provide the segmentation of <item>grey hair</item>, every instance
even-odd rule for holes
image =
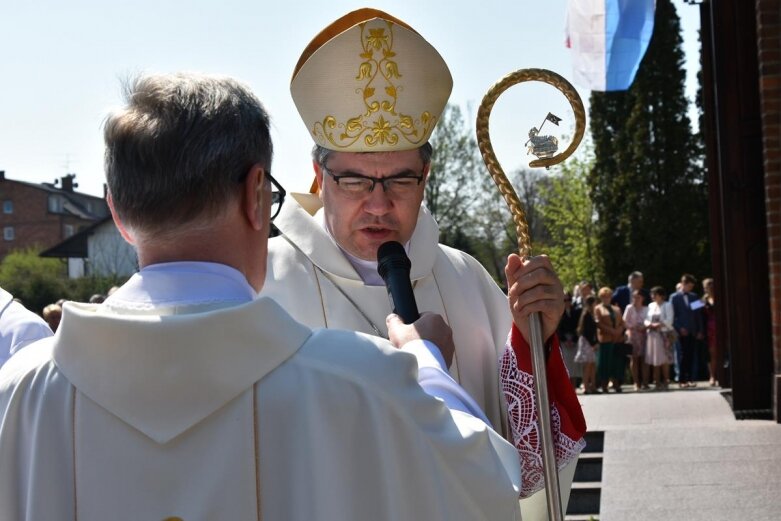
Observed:
[[[312,151],[312,158],[315,163],[320,166],[325,166],[328,159],[333,151],[317,144],[315,144]],[[429,141],[417,149],[424,165],[430,164],[433,154],[433,148]]]
[[[165,235],[186,224],[196,227],[222,214],[227,208],[227,203],[239,196],[241,182],[256,163],[269,172],[273,154],[273,148],[269,130],[269,117],[261,103],[247,87],[230,78],[180,73],[172,75],[145,75],[130,81],[125,87],[126,106],[108,115],[104,129],[106,178],[115,209],[126,226],[145,235]]]
[[[628,282],[630,282],[633,280],[644,277],[642,273],[643,272],[635,271],[631,272],[628,277]]]

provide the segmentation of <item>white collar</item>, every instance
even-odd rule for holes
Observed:
[[[363,283],[363,279],[357,270],[326,230],[314,217],[322,207],[322,202],[317,195],[294,193],[286,202],[274,223],[286,239],[292,243],[317,266],[325,271],[338,277]],[[432,272],[437,253],[439,232],[436,222],[425,207],[421,206],[415,230],[406,247],[412,265],[410,276],[413,281],[426,277]]]
[[[236,305],[252,301],[257,295],[242,273],[232,267],[222,264],[207,262],[184,261],[148,265],[135,274],[119,289],[104,301],[104,305],[108,310],[118,311],[136,310],[140,311],[185,306],[201,306],[221,303],[225,305]]]
[[[313,218],[325,231],[342,252],[366,285],[371,286],[384,286],[384,281],[378,272],[378,261],[365,260],[353,255],[341,246],[333,235],[325,219],[323,207],[316,212]],[[409,253],[409,240],[404,246],[405,252]]]

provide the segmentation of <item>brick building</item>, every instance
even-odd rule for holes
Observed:
[[[104,199],[75,191],[74,174],[68,174],[54,183],[43,183],[39,184],[7,179],[4,171],[0,171],[0,228],[2,235],[0,242],[0,260],[12,251],[32,247],[40,249],[51,247],[110,214]]]

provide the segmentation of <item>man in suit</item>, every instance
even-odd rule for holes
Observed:
[[[648,305],[650,301],[650,293],[643,287],[644,283],[644,277],[642,273],[638,271],[633,271],[628,277],[628,284],[626,285],[618,286],[614,291],[612,298],[611,303],[618,306],[623,314],[626,307],[632,303],[632,293],[636,290],[641,291],[644,299],[644,305]]]
[[[696,283],[696,278],[688,273],[681,276],[681,289],[674,294],[671,298],[674,314],[673,326],[678,334],[680,347],[679,380],[680,387],[684,388],[696,386],[693,382],[695,365],[695,354],[697,341],[703,339],[703,330],[701,318],[697,305],[699,298],[697,294],[692,291]]]

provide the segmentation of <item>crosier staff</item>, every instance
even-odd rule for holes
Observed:
[[[540,81],[551,85],[563,93],[570,103],[575,116],[576,126],[574,137],[565,151],[552,157],[541,157],[529,163],[529,167],[549,167],[565,160],[574,152],[582,140],[585,130],[585,112],[581,98],[571,84],[561,76],[551,71],[543,69],[521,69],[506,76],[489,89],[482,101],[478,111],[476,126],[477,142],[484,161],[490,174],[510,209],[516,229],[519,252],[522,257],[530,257],[532,252],[528,224],[520,201],[513,187],[499,164],[490,141],[489,130],[489,119],[492,108],[499,96],[511,86],[528,81]],[[532,354],[532,368],[537,399],[535,404],[540,424],[540,432],[548,514],[548,519],[552,521],[563,521],[563,517],[557,466],[555,457],[547,382],[547,375],[545,369],[546,360],[539,313],[534,313],[529,317],[530,325],[530,342]]]

